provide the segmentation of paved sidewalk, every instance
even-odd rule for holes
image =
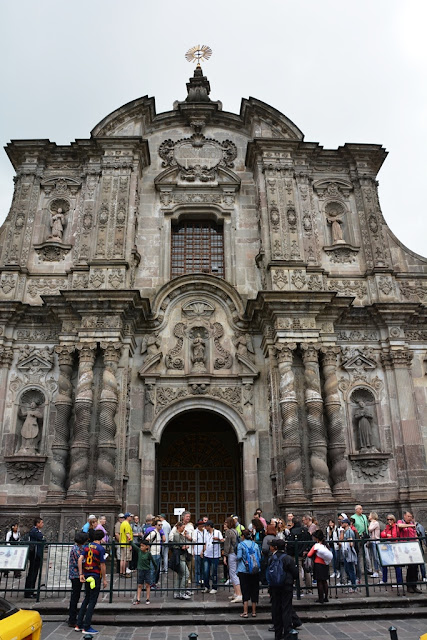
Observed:
[[[256,621],[248,620],[246,624],[184,627],[127,627],[99,626],[95,627],[101,632],[96,636],[106,640],[187,640],[190,633],[196,632],[199,640],[274,640],[274,634],[268,631],[268,624],[257,624]],[[420,635],[427,632],[427,619],[407,620],[353,622],[331,623],[306,623],[299,631],[299,640],[390,640],[388,629],[391,625],[397,628],[398,640],[419,640]],[[43,629],[42,640],[61,640],[81,637],[64,624],[52,622],[46,622]]]

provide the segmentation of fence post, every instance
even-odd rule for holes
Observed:
[[[36,553],[37,555],[39,548],[39,544],[42,547],[41,552],[40,568],[39,569],[37,584],[37,589],[36,602],[40,602],[40,595],[41,581],[43,569],[44,555],[45,542],[43,541],[41,542],[36,542]]]
[[[110,605],[113,601],[113,590],[114,576],[115,554],[115,540],[113,537],[112,541],[111,552],[111,571],[110,578],[109,599]]]
[[[397,630],[394,626],[390,626],[392,627],[389,627],[390,639],[393,640],[398,640]]]

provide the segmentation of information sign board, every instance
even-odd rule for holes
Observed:
[[[380,560],[382,566],[397,566],[415,564],[422,564],[424,561],[420,545],[417,539],[410,539],[406,541],[390,542],[380,542],[376,544]]]
[[[0,571],[7,570],[24,571],[29,551],[29,545],[8,545],[0,545]]]

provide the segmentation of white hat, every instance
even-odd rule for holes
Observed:
[[[97,516],[93,514],[92,514],[88,516],[88,520],[95,519],[97,518]]]

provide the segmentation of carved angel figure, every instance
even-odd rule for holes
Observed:
[[[368,409],[363,401],[358,401],[359,408],[355,409],[354,416],[357,422],[357,425],[359,437],[359,449],[360,453],[377,452],[377,449],[373,446],[372,437],[372,426],[373,416],[370,410]]]
[[[254,349],[251,335],[247,333],[243,333],[236,335],[233,341],[237,354],[247,358],[253,360],[254,356]]]
[[[39,409],[36,402],[32,401],[27,409],[20,408],[19,413],[21,418],[24,418],[24,422],[21,431],[21,445],[19,453],[34,454],[36,453],[36,443],[39,433],[39,423],[43,418],[43,411]]]
[[[62,240],[64,228],[65,218],[62,208],[59,207],[56,212],[52,212],[51,223],[51,233],[48,239],[53,239]]]
[[[141,354],[147,353],[147,356],[150,357],[157,354],[159,352],[161,343],[158,332],[145,336],[142,342],[141,347]]]

